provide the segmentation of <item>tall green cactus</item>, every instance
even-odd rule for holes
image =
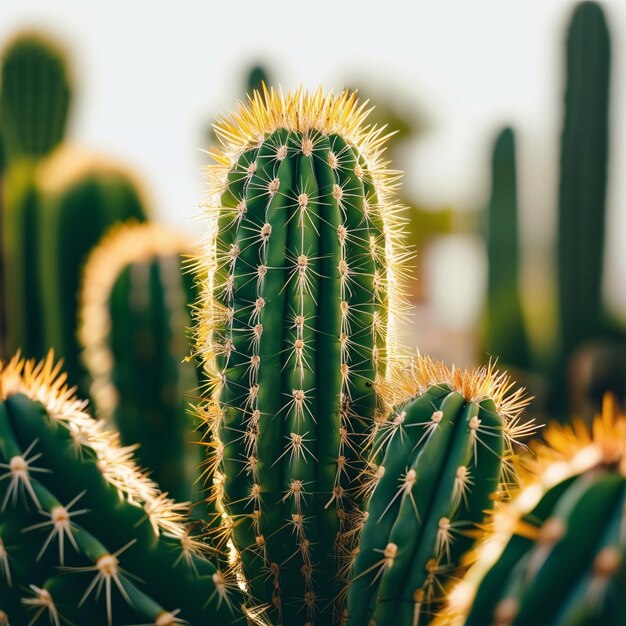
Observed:
[[[569,29],[567,40],[567,76],[561,150],[559,208],[558,261],[559,305],[562,357],[559,366],[564,375],[572,352],[585,342],[597,337],[602,327],[601,290],[606,206],[605,202],[608,156],[609,83],[610,77],[610,38],[602,8],[596,2],[583,2],[576,7]]]
[[[99,626],[127,623],[147,623],[164,626],[180,623],[230,625],[241,615],[241,596],[233,574],[219,571],[202,553],[203,544],[184,527],[184,508],[160,493],[153,482],[140,472],[132,459],[132,448],[120,448],[117,435],[107,431],[83,411],[85,403],[75,399],[50,357],[39,365],[16,358],[0,369],[0,610],[11,624],[37,623],[40,615],[50,624],[72,623]]]
[[[348,91],[336,97],[301,92],[287,95],[272,90],[254,94],[232,117],[215,126],[223,145],[209,171],[210,191],[206,210],[212,230],[198,264],[207,274],[198,313],[198,349],[212,382],[205,412],[217,444],[213,461],[218,468],[215,496],[226,509],[220,536],[233,539],[253,596],[270,606],[270,617],[280,624],[329,624],[342,583],[337,576],[338,564],[351,553],[360,500],[352,487],[362,465],[359,449],[379,411],[374,385],[385,376],[398,305],[398,239],[392,193],[395,177],[381,160],[382,130],[363,125],[367,112]]]
[[[441,592],[445,585],[462,571],[461,559],[472,544],[486,513],[511,481],[513,468],[513,442],[532,431],[532,424],[519,422],[519,414],[526,402],[522,389],[510,394],[511,384],[506,376],[499,374],[490,366],[473,371],[451,370],[427,358],[420,357],[398,378],[387,384],[395,409],[373,436],[368,480],[364,482],[363,489],[371,493],[363,519],[363,527],[348,590],[346,623],[350,626],[369,624],[379,626],[428,624],[441,606]]]
[[[491,196],[487,210],[488,230],[487,236],[488,264],[488,292],[485,348],[488,354],[505,364],[523,369],[529,369],[531,361],[530,349],[524,324],[519,285],[519,253],[515,137],[511,128],[504,128],[498,136],[493,150]]]
[[[449,626],[508,626],[620,626],[626,623],[626,538],[624,534],[626,495],[626,416],[616,415],[610,398],[605,401],[603,413],[595,419],[591,432],[582,422],[570,427],[552,426],[545,435],[548,445],[538,447],[536,460],[531,464],[531,479],[516,499],[497,513],[493,521],[493,534],[479,551],[477,560],[465,577],[450,593],[448,611],[440,625]]]
[[[80,348],[77,337],[80,280],[84,264],[90,251],[113,224],[131,219],[143,222],[146,217],[144,201],[136,183],[124,170],[115,165],[76,154],[68,149],[58,154],[39,171],[39,178],[42,197],[38,224],[40,248],[38,256],[38,272],[44,316],[41,322],[44,326],[43,344],[54,349],[57,355],[63,358],[69,381],[87,395],[89,387],[86,372],[80,360]]]
[[[0,121],[5,149],[9,160],[13,161],[24,157],[39,159],[50,153],[61,141],[65,132],[72,87],[64,53],[59,49],[58,45],[39,33],[27,32],[19,35],[8,45],[2,56],[0,103]]]
[[[197,298],[193,277],[183,269],[184,257],[191,255],[192,247],[187,237],[157,224],[130,224],[113,227],[91,254],[85,266],[81,299],[79,339],[84,347],[83,358],[93,380],[91,391],[99,417],[114,423],[124,445],[140,444],[136,454],[139,463],[148,470],[161,489],[178,501],[197,501],[202,498],[201,463],[203,456],[196,424],[187,405],[198,392],[198,375],[193,363],[183,361],[190,351],[186,333],[190,323],[191,305]]]

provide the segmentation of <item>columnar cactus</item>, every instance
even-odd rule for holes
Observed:
[[[531,479],[516,499],[499,511],[494,518],[492,535],[478,552],[477,560],[465,577],[450,593],[448,610],[440,625],[493,626],[546,626],[585,625],[620,626],[626,622],[626,539],[624,535],[626,492],[626,416],[616,414],[611,399],[606,398],[602,415],[595,419],[592,430],[580,422],[570,426],[551,426],[545,436],[547,444],[538,447],[536,461],[531,464]]]
[[[579,3],[575,11],[568,31],[566,61],[567,69],[561,149],[559,207],[558,260],[559,308],[561,328],[561,373],[565,374],[571,353],[584,343],[598,337],[603,323],[601,292],[606,207],[605,201],[608,164],[610,57],[610,36],[602,8],[596,2]],[[562,388],[556,392],[563,396]]]
[[[85,370],[80,361],[80,348],[77,337],[80,278],[88,253],[113,224],[131,219],[141,221],[146,219],[145,204],[137,185],[130,175],[118,166],[75,153],[69,148],[57,154],[39,170],[39,180],[42,197],[38,223],[39,233],[38,274],[44,313],[41,323],[44,327],[43,345],[53,348],[59,357],[64,359],[64,368],[72,385],[77,385],[84,394],[88,393],[89,386]]]
[[[132,459],[132,448],[119,447],[117,435],[108,431],[84,412],[84,403],[76,399],[50,357],[39,365],[16,358],[0,369],[0,609],[5,624],[35,624],[43,614],[51,624],[71,623],[97,625],[131,623],[148,623],[160,626],[182,623],[227,625],[242,616],[238,586],[232,574],[220,571],[202,554],[203,544],[183,526],[185,508],[160,493],[153,482],[140,472]]]
[[[499,133],[493,150],[491,195],[487,211],[488,273],[488,293],[485,348],[489,355],[508,365],[526,369],[530,368],[531,353],[524,322],[519,285],[519,255],[516,158],[515,153],[515,136],[512,129],[506,128]]]
[[[533,431],[533,424],[520,422],[519,415],[526,402],[522,389],[512,393],[509,378],[497,372],[490,366],[471,371],[448,368],[427,358],[421,357],[387,385],[386,395],[395,407],[388,420],[378,427],[372,438],[369,476],[362,488],[371,493],[363,519],[363,527],[348,590],[346,621],[348,625],[404,626],[429,623],[441,606],[442,592],[447,582],[462,572],[461,557],[471,546],[486,513],[507,489],[514,472],[514,441]]]
[[[91,395],[95,403],[98,417],[115,424],[124,445],[140,444],[135,457],[161,488],[177,501],[198,500],[202,497],[201,464],[204,455],[200,446],[195,414],[191,415],[188,404],[198,393],[198,373],[193,363],[184,360],[191,350],[185,336],[190,323],[191,306],[197,296],[193,277],[183,266],[193,249],[187,237],[158,224],[128,224],[113,227],[91,254],[85,266],[81,296],[79,339],[84,348],[83,357],[92,379]]]
[[[220,532],[223,539],[233,537],[252,596],[270,605],[271,618],[279,624],[329,624],[342,586],[336,575],[339,562],[350,553],[361,502],[353,486],[361,466],[359,450],[379,411],[374,385],[385,377],[400,297],[398,286],[398,222],[392,193],[396,177],[382,160],[383,130],[365,125],[366,107],[347,91],[338,96],[298,92],[288,95],[268,90],[257,93],[231,117],[215,125],[222,144],[209,171],[210,190],[206,210],[212,229],[198,264],[207,274],[198,311],[198,350],[212,382],[204,413],[216,441],[213,461],[219,478],[214,495],[227,511]]]
[[[19,35],[7,46],[2,55],[0,106],[0,124],[2,131],[4,147],[10,162],[23,157],[38,159],[50,153],[62,140],[65,130],[72,88],[65,56],[54,42],[38,33],[25,32]]]

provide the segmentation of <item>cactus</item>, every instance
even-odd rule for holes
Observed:
[[[386,383],[387,391],[382,393],[395,407],[389,418],[373,434],[370,456],[369,479],[364,481],[362,488],[371,493],[363,519],[363,527],[348,589],[346,624],[350,626],[372,625],[381,626],[429,623],[441,606],[441,589],[462,571],[461,557],[470,548],[486,512],[507,488],[514,475],[514,442],[533,431],[533,424],[521,422],[519,415],[527,400],[522,389],[512,392],[508,377],[495,371],[491,365],[473,371],[452,370],[428,358],[420,357],[399,376]]]
[[[268,73],[265,67],[261,65],[255,65],[249,69],[247,79],[247,86],[246,93],[252,93],[255,91],[262,91],[264,85],[269,86],[271,83]]]
[[[185,394],[192,394],[198,387],[197,371],[192,363],[182,361],[190,353],[185,334],[190,322],[191,305],[197,296],[192,276],[182,268],[183,256],[191,254],[192,247],[187,237],[155,224],[127,224],[113,227],[91,254],[85,266],[81,299],[79,339],[84,347],[83,358],[92,378],[91,394],[99,417],[115,424],[124,445],[140,444],[135,457],[161,488],[177,501],[200,500],[202,491],[198,470],[203,457],[194,422],[187,406]]]
[[[2,129],[4,146],[10,161],[25,157],[39,159],[50,153],[62,140],[65,130],[72,88],[64,54],[55,43],[40,34],[27,32],[21,34],[12,41],[4,52],[2,60],[0,104],[0,125]]]
[[[492,625],[539,626],[591,625],[620,626],[626,622],[626,605],[623,600],[626,589],[626,540],[624,533],[626,494],[626,416],[616,414],[611,397],[606,397],[601,415],[596,417],[591,430],[582,422],[575,422],[573,426],[551,426],[545,435],[547,443],[538,447],[536,460],[531,462],[531,478],[518,497],[496,514],[491,535],[464,579],[450,593],[448,610],[442,625],[488,626]]]
[[[488,353],[507,365],[525,369],[530,369],[531,356],[524,324],[519,288],[519,271],[518,264],[519,256],[516,166],[515,153],[515,137],[511,128],[505,128],[499,133],[494,149],[492,161],[492,185],[487,217],[488,221],[488,299],[485,347]]]
[[[383,130],[363,125],[367,110],[347,91],[338,96],[297,92],[293,94],[264,90],[263,96],[257,92],[234,115],[215,126],[222,144],[209,171],[210,188],[206,211],[212,227],[198,265],[207,273],[197,314],[198,351],[212,383],[203,411],[217,445],[212,460],[218,475],[213,495],[227,511],[217,535],[224,540],[233,537],[252,596],[270,605],[270,618],[280,624],[330,624],[341,585],[337,574],[338,564],[350,553],[361,500],[352,488],[361,466],[359,449],[379,410],[374,384],[383,379],[394,353],[394,324],[400,302],[398,221],[392,194],[396,177],[382,161]]]
[[[577,6],[570,25],[567,41],[567,76],[561,150],[560,175],[558,251],[559,308],[561,331],[561,352],[560,372],[565,376],[569,359],[573,351],[602,332],[602,311],[601,298],[602,266],[604,253],[605,201],[608,160],[608,124],[610,65],[610,44],[608,28],[601,7],[593,2],[583,2]],[[561,396],[562,387],[556,391]]]
[[[43,613],[52,624],[68,623],[95,624],[148,623],[163,626],[178,623],[232,624],[242,614],[232,604],[241,600],[236,581],[230,573],[220,571],[202,554],[203,544],[184,524],[185,505],[176,504],[159,491],[153,482],[140,472],[132,459],[132,448],[119,447],[117,434],[109,432],[84,412],[84,403],[74,398],[51,355],[39,365],[14,358],[0,372],[0,608],[14,624],[35,623]]]
[[[40,212],[40,251],[38,255],[38,270],[44,318],[41,322],[44,326],[44,345],[53,348],[59,357],[63,357],[69,381],[87,395],[89,387],[86,373],[80,361],[80,348],[77,340],[79,287],[82,270],[88,254],[112,224],[132,219],[140,221],[145,220],[144,200],[136,184],[128,174],[118,166],[76,154],[68,149],[57,154],[39,170],[39,180],[42,197]]]

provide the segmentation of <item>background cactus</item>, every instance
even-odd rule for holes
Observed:
[[[210,190],[206,209],[212,231],[198,265],[207,275],[198,312],[198,350],[212,382],[204,413],[217,443],[213,460],[219,478],[214,495],[227,511],[219,536],[234,539],[253,596],[271,605],[271,619],[283,624],[330,623],[340,585],[337,575],[338,564],[351,550],[360,502],[352,488],[361,464],[359,449],[378,412],[374,383],[383,378],[400,298],[398,287],[398,233],[392,194],[396,177],[381,159],[383,131],[363,125],[367,112],[351,93],[325,97],[320,90],[311,96],[301,91],[287,95],[273,91],[256,94],[231,117],[215,126],[222,145],[209,172]]]
[[[561,337],[561,355],[557,370],[562,383],[554,391],[559,398],[566,397],[563,392],[570,359],[575,349],[605,333],[601,294],[606,208],[605,204],[608,156],[609,93],[610,69],[610,46],[609,33],[602,9],[596,2],[582,2],[575,10],[568,32],[566,58],[567,70],[561,150],[558,234],[558,291]]]
[[[520,422],[519,414],[527,402],[521,389],[512,393],[508,377],[495,371],[491,366],[472,371],[452,370],[427,358],[420,357],[397,378],[388,383],[384,395],[396,406],[388,420],[379,426],[372,438],[369,478],[362,488],[371,493],[363,519],[363,527],[348,590],[347,625],[370,624],[379,626],[428,624],[441,606],[443,587],[462,571],[461,558],[472,544],[486,513],[507,488],[514,476],[513,443],[533,431],[533,424]]]
[[[512,129],[506,128],[499,133],[493,150],[492,167],[491,195],[487,211],[488,288],[487,315],[485,326],[485,349],[490,356],[498,359],[504,364],[527,370],[531,365],[531,355],[524,323],[519,286],[519,252],[515,137]]]
[[[464,579],[450,594],[448,615],[440,624],[537,626],[592,625],[618,626],[626,622],[624,595],[626,588],[626,546],[624,534],[624,509],[626,494],[625,454],[626,450],[626,416],[616,415],[611,398],[606,398],[602,415],[594,420],[592,431],[578,421],[572,427],[552,426],[546,434],[547,445],[538,447],[536,461],[531,463],[531,479],[516,499],[497,513],[493,521],[493,534],[478,553],[478,558]]]
[[[27,32],[19,35],[7,46],[2,57],[0,104],[0,124],[2,128],[3,142],[8,159],[12,161],[25,157],[39,159],[50,153],[61,141],[64,136],[72,90],[71,82],[65,56],[56,43],[39,33]]]
[[[80,348],[77,337],[80,280],[84,264],[90,251],[113,224],[129,220],[142,221],[146,219],[145,203],[136,183],[128,173],[116,165],[77,154],[68,149],[58,153],[41,168],[39,177],[42,196],[40,214],[40,250],[37,256],[39,281],[45,315],[41,322],[44,327],[43,342],[64,359],[64,368],[71,384],[77,385],[85,396],[89,389],[89,380],[80,359]]]
[[[184,270],[184,257],[191,255],[192,247],[188,238],[163,226],[152,224],[130,224],[113,227],[91,254],[85,266],[81,299],[80,340],[84,347],[83,358],[93,380],[91,391],[99,417],[113,423],[119,432],[124,445],[140,444],[135,456],[141,465],[149,470],[160,488],[177,501],[201,500],[203,488],[201,463],[204,455],[200,446],[195,413],[191,416],[188,404],[198,393],[198,373],[193,363],[184,360],[191,350],[185,335],[190,324],[191,306],[197,296],[193,276]]]
[[[153,482],[140,472],[132,459],[132,448],[120,448],[117,437],[83,412],[84,402],[75,399],[50,357],[39,365],[14,359],[0,370],[0,505],[2,512],[0,524],[0,608],[13,624],[35,623],[43,613],[53,625],[65,622],[88,624],[148,623],[163,626],[176,623],[231,624],[241,616],[239,591],[233,576],[219,571],[202,553],[203,544],[183,526],[185,505],[178,505],[160,493]]]

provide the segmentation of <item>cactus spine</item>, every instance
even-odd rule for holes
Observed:
[[[545,435],[547,445],[538,446],[536,461],[531,462],[530,479],[517,498],[498,512],[493,521],[493,532],[478,553],[478,558],[463,580],[450,594],[448,615],[441,625],[487,626],[494,624],[525,626],[562,626],[575,624],[617,626],[626,622],[626,606],[623,600],[626,589],[626,544],[623,531],[626,499],[626,474],[624,470],[626,447],[626,416],[616,414],[612,401],[606,397],[602,414],[595,419],[591,431],[582,421],[570,426],[551,426]]]
[[[381,160],[382,130],[364,126],[365,105],[358,105],[355,95],[325,96],[321,94],[258,92],[230,118],[215,126],[222,145],[209,172],[210,190],[207,211],[212,230],[199,264],[207,273],[198,314],[198,349],[211,379],[212,392],[204,410],[218,445],[214,459],[220,477],[214,494],[227,511],[221,534],[234,539],[252,596],[271,605],[271,618],[282,624],[329,623],[340,588],[336,564],[349,552],[360,503],[352,488],[361,464],[358,450],[377,414],[378,404],[373,385],[385,376],[388,347],[400,296],[397,286],[397,224],[392,195],[395,177]]]
[[[518,265],[519,255],[516,164],[515,151],[515,137],[512,129],[505,127],[497,137],[492,158],[492,185],[487,217],[488,221],[488,303],[485,346],[488,353],[508,365],[526,369],[530,367],[530,350],[524,324],[519,287],[519,270]]]
[[[473,371],[451,370],[427,358],[420,357],[398,377],[388,383],[386,395],[395,407],[388,420],[379,426],[372,439],[369,479],[363,482],[363,489],[371,494],[363,520],[363,527],[348,590],[347,625],[352,626],[367,624],[382,626],[429,623],[441,605],[441,591],[450,580],[462,571],[461,557],[470,548],[487,511],[513,478],[513,442],[532,431],[532,424],[519,422],[519,415],[526,402],[522,389],[512,393],[510,380],[490,366]]]
[[[77,337],[80,279],[89,252],[113,224],[129,220],[143,221],[147,218],[143,199],[134,180],[118,166],[76,154],[70,148],[58,153],[41,168],[39,177],[42,196],[40,226],[39,278],[41,286],[44,313],[44,342],[63,358],[68,380],[86,395],[89,387],[86,371],[80,361],[80,348]]]
[[[164,626],[180,623],[232,624],[232,602],[238,594],[236,581],[218,570],[200,551],[202,544],[183,527],[185,505],[178,505],[159,492],[154,483],[138,470],[132,458],[132,448],[120,448],[117,435],[108,431],[82,411],[85,403],[75,399],[50,357],[39,365],[14,359],[0,371],[0,609],[13,624],[35,623],[43,613],[53,625],[65,622],[110,626],[114,623],[147,623]]]
[[[1,78],[0,115],[4,148],[10,161],[25,158],[39,159],[50,153],[61,141],[64,136],[72,88],[64,54],[59,50],[57,45],[39,34],[26,32],[16,37],[3,52]]]
[[[601,7],[593,2],[583,2],[577,6],[570,24],[567,41],[567,76],[561,150],[559,207],[558,264],[562,359],[560,365],[562,375],[567,375],[567,365],[573,352],[585,342],[597,337],[602,326],[601,287],[604,249],[605,205],[608,153],[608,121],[610,66],[610,44],[608,28]]]
[[[93,380],[91,391],[99,417],[115,424],[124,445],[140,444],[135,457],[161,488],[177,501],[200,500],[202,490],[198,470],[203,457],[194,419],[189,412],[186,394],[197,395],[198,375],[193,363],[183,362],[190,350],[185,336],[190,323],[191,305],[197,298],[193,277],[183,269],[184,257],[191,255],[192,247],[187,237],[155,224],[129,224],[113,227],[94,250],[85,266],[82,289],[79,338],[84,347],[83,358]]]

